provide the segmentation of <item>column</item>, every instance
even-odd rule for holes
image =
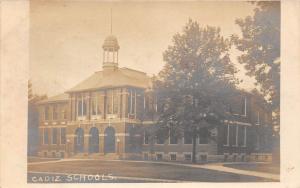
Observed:
[[[104,154],[104,132],[102,133],[100,133],[99,136],[99,153]]]
[[[87,120],[90,120],[90,111],[91,113],[90,108],[91,105],[90,104],[91,97],[91,93],[89,92],[87,93],[85,99],[86,97],[86,116]]]
[[[127,114],[128,114],[127,109],[128,102],[127,99],[128,94],[127,89],[124,88],[122,94],[123,92],[122,99],[123,97],[122,104],[122,110],[123,108],[122,113],[122,117],[124,118],[128,117]]]
[[[84,133],[84,153],[88,153],[89,151],[89,139],[90,135],[86,133]]]

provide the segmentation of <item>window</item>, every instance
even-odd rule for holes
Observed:
[[[236,144],[236,126],[235,125],[231,125],[229,129],[230,130],[229,134],[230,132],[229,136],[230,146],[235,146]]]
[[[170,160],[172,161],[176,161],[176,154],[170,154]]]
[[[200,159],[202,162],[206,162],[207,160],[207,155],[205,154],[201,155],[200,154]]]
[[[56,153],[54,152],[52,152],[52,157],[56,158],[54,157],[56,157]]]
[[[184,154],[184,160],[187,161],[191,161],[191,154]]]
[[[256,125],[260,125],[260,112],[257,112],[257,121]]]
[[[108,90],[107,93],[106,98],[106,102],[107,112],[108,114],[112,114],[113,112],[113,90]]]
[[[148,153],[144,153],[144,160],[148,160],[149,158]]]
[[[113,90],[113,100],[112,98],[113,102],[113,114],[118,114],[119,110],[119,103],[120,99],[119,101],[120,96],[119,93],[120,91],[116,89],[117,90]]]
[[[208,129],[204,128],[200,130],[199,139],[199,144],[208,144],[208,141],[209,133]]]
[[[44,129],[44,137],[43,141],[44,139],[43,143],[46,144],[50,143],[48,142],[49,138],[49,136],[48,129]]]
[[[184,144],[192,144],[192,136],[191,132],[185,131],[184,132]]]
[[[86,100],[84,96],[85,95],[78,95],[77,100],[77,116],[85,116],[86,114]]]
[[[44,152],[44,157],[47,157],[47,152]]]
[[[53,128],[52,131],[52,144],[57,144],[57,128]]]
[[[63,158],[64,158],[64,152],[60,152],[60,157]]]
[[[225,146],[229,146],[229,132],[230,128],[229,130],[230,126],[228,125],[227,124],[224,128],[223,142]]]
[[[163,158],[162,154],[156,154],[156,160],[161,161]]]
[[[96,93],[92,93],[91,104],[92,109],[91,112],[92,110],[91,114],[94,115],[101,115],[101,113],[103,105],[103,98],[102,93],[98,92],[94,92]]]
[[[44,118],[45,120],[49,120],[49,106],[45,106],[44,114]]]
[[[244,144],[244,138],[245,134],[244,136],[245,128],[245,126],[240,126],[238,130],[238,144],[239,146],[243,146]]]
[[[243,102],[243,109],[242,112],[243,110],[243,115],[246,116],[247,116],[247,97],[244,97]]]
[[[156,144],[164,144],[164,139],[162,135],[157,135],[156,138]]]
[[[107,112],[109,114],[117,114],[119,113],[120,97],[120,91],[119,89],[116,89],[112,90],[108,90],[107,93],[107,102],[106,100]]]
[[[57,120],[58,118],[58,105],[53,105],[53,120]]]
[[[104,93],[103,91],[100,91],[92,93],[91,100],[91,114],[94,115],[102,115],[102,113],[104,109]],[[111,104],[106,104],[109,105]]]
[[[150,132],[146,131],[144,133],[144,144],[149,144],[149,133]]]
[[[128,92],[128,113],[131,114],[135,114],[136,106],[136,91],[133,89],[129,89]]]
[[[245,125],[244,130],[244,137],[243,146],[246,147],[247,143],[247,128]]]
[[[67,119],[67,111],[65,107],[62,107],[61,110],[61,115],[62,119]]]
[[[224,161],[225,163],[228,159],[228,155],[226,153],[224,156]]]
[[[62,128],[60,129],[61,133],[60,131],[61,135],[60,134],[61,137],[60,142],[61,144],[65,144],[66,142],[66,128]]]
[[[176,135],[175,136],[175,131],[174,130],[170,130],[170,144],[178,144],[178,139]]]

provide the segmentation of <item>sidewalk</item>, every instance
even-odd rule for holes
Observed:
[[[258,177],[270,179],[277,181],[280,181],[280,175],[278,174],[274,174],[262,172],[254,171],[243,170],[227,167],[223,166],[223,164],[221,163],[214,163],[216,164],[211,164],[201,165],[200,168],[204,168],[206,169],[220,171],[225,172],[238,174],[243,175],[253,176]]]

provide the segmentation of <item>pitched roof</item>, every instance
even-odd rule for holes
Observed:
[[[38,102],[38,104],[42,104],[54,102],[64,102],[68,100],[69,96],[67,93],[63,93],[52,97],[50,97],[47,99],[41,100],[43,101]]]
[[[65,92],[73,92],[91,90],[101,88],[117,87],[124,86],[130,86],[142,88],[146,88],[150,87],[151,81],[150,77],[147,76],[146,73],[126,68],[117,68],[119,69],[108,71],[100,71],[96,72],[85,80],[81,82],[74,87],[67,91]]]

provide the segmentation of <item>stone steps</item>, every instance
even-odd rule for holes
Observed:
[[[72,156],[72,158],[81,159],[94,159],[111,160],[115,160],[120,159],[120,156],[118,154],[114,153],[109,153],[105,154],[101,153],[94,153],[90,154],[86,153],[79,153]]]

